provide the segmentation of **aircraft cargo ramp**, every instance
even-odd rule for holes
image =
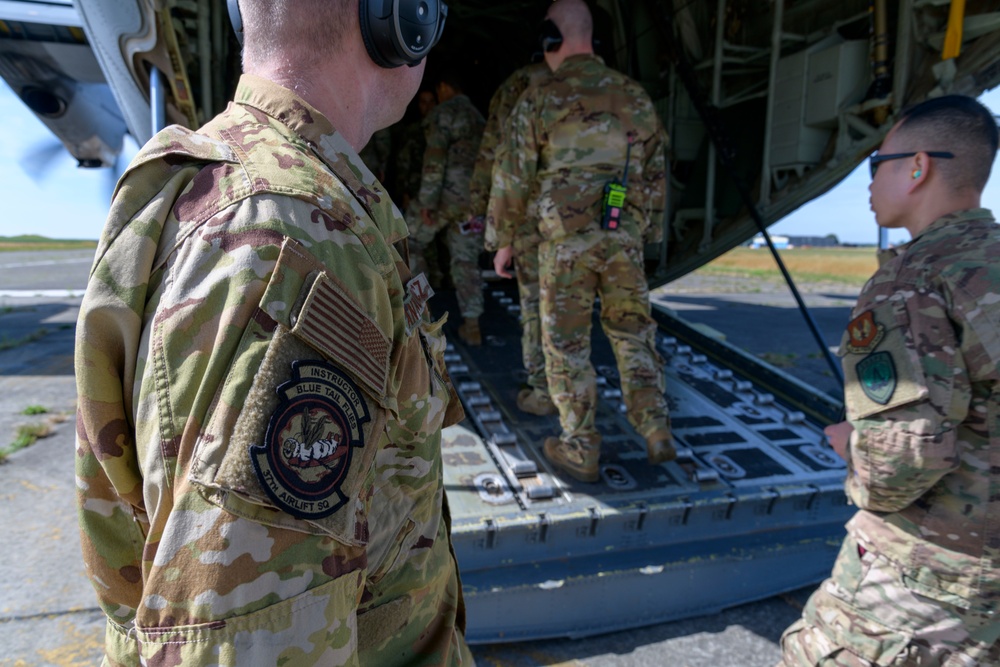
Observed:
[[[588,485],[556,473],[540,452],[543,440],[559,431],[558,418],[528,415],[515,408],[515,397],[523,380],[514,285],[487,288],[486,339],[482,348],[465,348],[455,336],[445,361],[466,410],[467,420],[444,431],[444,462],[454,542],[471,622],[466,636],[473,643],[584,636],[704,614],[817,582],[828,575],[852,511],[843,492],[844,464],[823,440],[822,425],[838,418],[839,404],[720,341],[707,337],[664,311],[656,311],[659,350],[666,361],[667,389],[679,459],[653,467],[646,462],[645,444],[625,419],[612,351],[595,321],[593,358],[598,374],[600,402],[597,425],[603,436],[600,482]]]

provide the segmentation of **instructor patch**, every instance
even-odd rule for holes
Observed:
[[[897,384],[897,378],[895,365],[891,356],[888,352],[880,352],[869,355],[856,364],[856,370],[862,389],[867,397],[876,403],[883,405],[887,404],[895,391]]]
[[[363,424],[370,420],[368,406],[357,386],[342,372],[329,364],[318,361],[298,361],[293,363],[293,379],[276,388],[280,402],[270,418],[264,444],[250,446],[250,454],[257,477],[272,500],[282,509],[294,517],[304,519],[319,519],[330,515],[346,503],[348,499],[340,490],[349,472],[353,448],[364,446]]]

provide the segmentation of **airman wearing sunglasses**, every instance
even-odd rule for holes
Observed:
[[[832,446],[848,463],[846,493],[859,510],[847,525],[847,536],[830,577],[811,597],[800,619],[782,636],[783,666],[954,665],[1000,665],[1000,445],[1000,227],[980,202],[998,148],[997,126],[989,111],[972,98],[951,95],[932,99],[904,111],[871,161],[871,206],[880,227],[909,230],[912,240],[879,256],[880,267],[862,291],[839,347],[847,380],[845,395],[848,420],[825,429]]]

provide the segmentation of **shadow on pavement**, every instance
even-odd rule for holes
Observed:
[[[73,374],[73,355],[76,317],[79,311],[78,302],[60,302],[38,303],[30,305],[4,306],[0,312],[0,376],[48,376]]]
[[[720,297],[676,295],[665,293],[657,296],[656,300],[675,311],[679,317],[689,322],[706,325],[724,335],[727,342],[780,368],[785,372],[839,400],[842,396],[842,391],[803,316],[791,298],[765,294],[743,295],[730,295]],[[853,296],[822,295],[823,303],[810,306],[809,310],[829,349],[835,350],[847,325],[854,300]]]

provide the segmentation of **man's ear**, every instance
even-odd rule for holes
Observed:
[[[910,168],[910,183],[907,192],[912,192],[924,182],[928,175],[928,168],[930,164],[930,158],[923,152],[919,152],[911,159]]]

